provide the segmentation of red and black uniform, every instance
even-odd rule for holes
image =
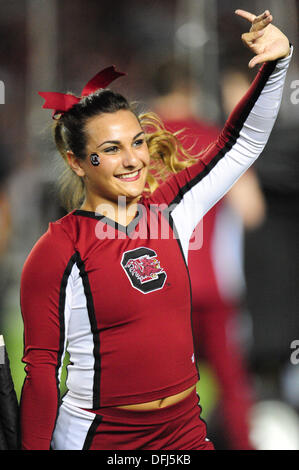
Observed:
[[[21,304],[24,326],[26,377],[22,393],[21,406],[23,449],[49,449],[51,441],[54,449],[81,448],[92,447],[91,430],[96,431],[97,419],[91,410],[98,413],[117,406],[147,402],[182,392],[197,382],[198,376],[194,358],[194,349],[191,324],[191,303],[190,284],[187,262],[189,240],[195,227],[203,216],[225,193],[256,159],[265,146],[277,115],[289,58],[264,65],[244,98],[231,115],[216,142],[196,164],[173,176],[149,197],[141,199],[135,217],[127,227],[117,224],[113,220],[93,212],[75,210],[56,222],[50,224],[48,230],[35,245],[24,266],[21,283]],[[68,390],[58,414],[59,396],[59,380],[64,353],[67,348],[70,356],[67,383]],[[135,444],[135,440],[126,449],[149,449],[147,444]],[[189,444],[201,449],[206,437],[200,427],[202,443]],[[180,444],[180,436],[170,444],[173,450]],[[65,418],[66,410],[70,410],[75,422]],[[159,436],[155,437],[153,448],[159,449]],[[67,441],[75,437],[75,442]],[[100,442],[96,448],[102,449]]]

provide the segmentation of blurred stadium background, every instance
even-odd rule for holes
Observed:
[[[245,234],[244,253],[247,294],[246,310],[243,314],[244,342],[258,401],[252,413],[252,437],[259,449],[299,449],[299,364],[291,360],[291,342],[299,339],[298,290],[299,255],[298,251],[299,149],[299,95],[294,87],[299,79],[298,50],[299,0],[253,0],[99,0],[0,0],[0,79],[5,85],[5,104],[0,105],[0,224],[0,331],[6,342],[16,391],[19,398],[24,377],[24,366],[21,362],[23,343],[23,335],[19,301],[19,283],[23,264],[34,243],[47,229],[49,222],[65,215],[57,199],[55,186],[59,169],[57,156],[51,138],[51,111],[42,110],[43,102],[36,91],[71,91],[78,94],[85,82],[99,70],[111,64],[128,73],[127,78],[118,81],[112,86],[147,109],[156,98],[157,92],[154,76],[157,68],[168,60],[185,58],[191,78],[200,84],[193,100],[199,114],[207,123],[223,125],[224,116],[221,94],[222,74],[227,68],[234,67],[247,74],[250,54],[243,46],[240,37],[247,27],[246,22],[234,15],[234,9],[241,8],[259,14],[268,8],[274,16],[276,25],[282,28],[295,46],[295,55],[288,75],[281,112],[268,146],[262,157],[255,166],[267,204],[266,220],[259,228]],[[206,362],[201,364],[201,383],[199,387],[204,417],[208,422],[219,398],[217,379]]]

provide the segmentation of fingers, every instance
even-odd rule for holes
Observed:
[[[242,17],[252,23],[252,30],[256,31],[261,29],[265,27],[273,21],[273,16],[271,15],[269,10],[266,10],[265,12],[258,16],[244,10],[238,9],[235,12],[237,15]]]
[[[264,20],[268,17],[271,16],[270,12],[271,11],[267,10],[265,12],[258,16],[256,16],[255,21],[254,19],[253,23]]]
[[[255,31],[260,30],[264,28],[270,24],[273,20],[273,17],[267,9],[263,14],[255,18],[255,19],[252,24],[252,30]]]
[[[251,27],[249,32],[242,35],[242,41],[255,55],[249,62],[249,68],[253,68],[258,64],[275,60],[280,58],[285,57],[289,54],[289,45],[288,38],[276,27],[270,24],[274,20],[269,10],[267,10],[259,16],[256,16],[251,13],[244,10],[236,10],[235,13],[245,19],[251,22]]]
[[[266,54],[259,54],[251,59],[248,65],[249,68],[253,68],[257,65],[262,63],[268,60],[270,60],[269,59]]]
[[[254,41],[263,36],[263,35],[265,31],[263,28],[262,30],[254,31],[247,33],[243,33],[241,37],[244,44],[249,47],[254,44]]]
[[[257,17],[253,14],[244,10],[238,9],[235,12],[237,15],[242,17],[252,23],[255,19]]]

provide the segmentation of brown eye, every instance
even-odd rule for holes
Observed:
[[[134,142],[134,146],[138,146],[137,147],[142,145],[144,143],[144,139],[139,139]]]
[[[115,153],[118,149],[118,147],[116,146],[112,146],[107,148],[106,148],[103,150],[105,154],[106,153]]]

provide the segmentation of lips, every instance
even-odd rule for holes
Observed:
[[[123,181],[128,181],[126,182],[134,181],[138,179],[140,175],[141,169],[140,169],[133,172],[121,174],[120,175],[116,175],[117,178],[122,180]]]

